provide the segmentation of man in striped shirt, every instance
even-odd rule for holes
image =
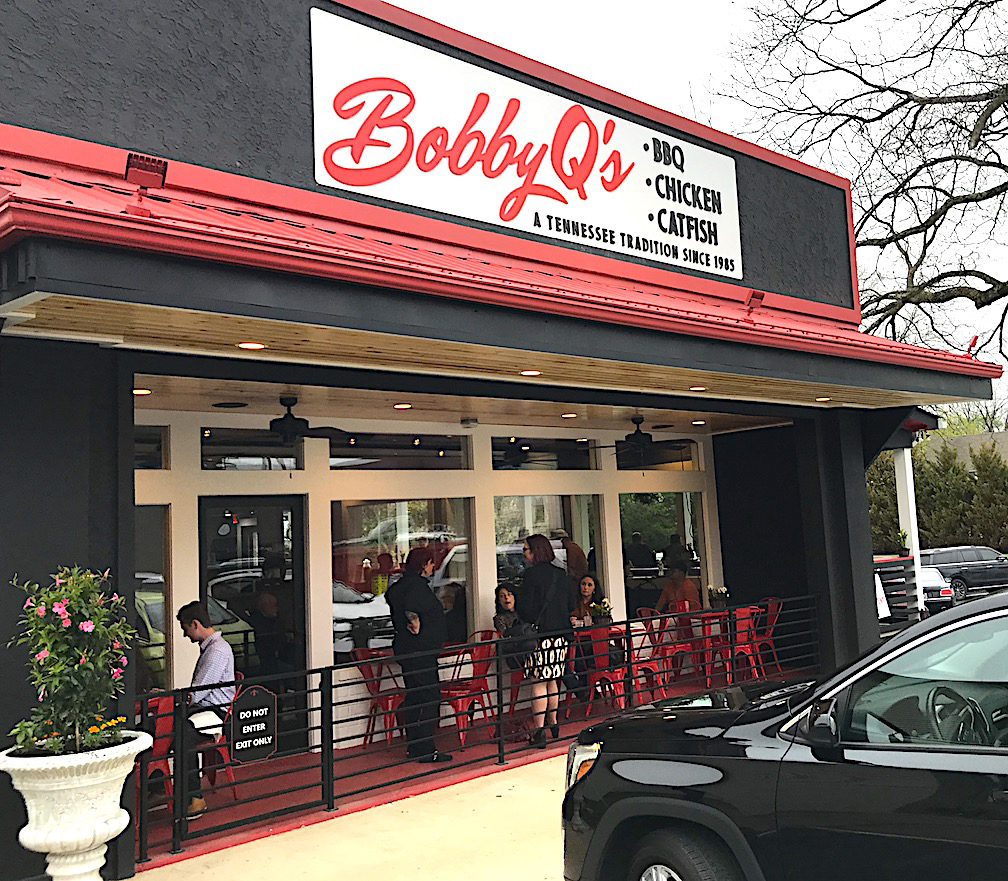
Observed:
[[[209,623],[209,617],[205,603],[193,601],[180,608],[177,615],[183,634],[200,647],[200,655],[194,669],[188,709],[188,723],[184,730],[186,758],[190,771],[187,776],[190,801],[187,813],[190,820],[202,815],[206,807],[201,788],[200,761],[200,750],[222,734],[223,723],[235,693],[234,655],[231,647]]]

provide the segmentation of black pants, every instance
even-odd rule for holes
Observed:
[[[406,731],[408,757],[419,758],[435,753],[434,736],[440,717],[440,680],[436,655],[428,657],[411,657],[400,661],[406,692],[400,711]]]

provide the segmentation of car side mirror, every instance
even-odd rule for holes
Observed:
[[[837,717],[837,700],[833,699],[815,701],[806,712],[798,728],[799,738],[812,749],[814,755],[821,760],[836,761],[841,757],[839,728]]]

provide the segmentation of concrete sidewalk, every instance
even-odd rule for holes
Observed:
[[[138,881],[191,881],[192,877],[240,878],[244,881],[323,881],[352,878],[408,877],[413,881],[515,881],[562,881],[562,838],[560,808],[564,791],[565,758],[561,756],[534,762],[427,793],[300,828],[140,873]]]

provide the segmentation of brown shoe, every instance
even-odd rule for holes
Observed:
[[[190,820],[196,819],[202,816],[206,809],[206,803],[204,798],[198,797],[193,797],[190,802],[187,812],[187,818]]]

